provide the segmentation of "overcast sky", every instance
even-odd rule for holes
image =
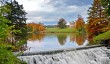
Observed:
[[[23,4],[24,8],[24,10],[28,13],[27,15],[27,19],[28,17],[27,23],[33,22],[38,23],[40,22],[46,24],[56,24],[60,18],[64,18],[67,22],[71,22],[77,20],[77,16],[80,15],[84,18],[85,22],[87,19],[87,11],[88,9],[91,5],[93,0],[15,0],[18,1],[19,4]]]

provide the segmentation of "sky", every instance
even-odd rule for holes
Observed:
[[[27,13],[26,17],[28,18],[26,22],[29,23],[34,23],[32,22],[37,23],[41,22],[39,23],[44,23],[44,25],[52,25],[57,24],[60,18],[64,18],[67,22],[67,23],[77,20],[78,15],[81,15],[85,22],[87,21],[87,16],[88,18],[87,11],[91,5],[93,1],[94,0],[15,0],[19,2],[18,3],[23,5],[24,9]]]

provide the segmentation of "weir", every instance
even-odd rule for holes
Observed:
[[[28,63],[29,64],[110,64],[110,50],[105,47],[101,45],[97,45],[93,46],[83,47],[78,48],[74,49],[76,48],[71,48],[60,50],[49,51],[39,52],[29,53],[25,53],[20,56],[18,56],[19,59]]]

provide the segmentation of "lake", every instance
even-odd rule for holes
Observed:
[[[70,48],[74,48],[78,47],[85,46],[89,45],[86,34],[82,34],[68,33],[43,33],[39,34],[31,33],[33,34],[29,34],[28,37],[27,44],[26,45],[27,49],[26,52],[30,52],[45,51],[57,49]]]

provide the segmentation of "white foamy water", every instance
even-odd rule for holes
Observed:
[[[98,47],[96,48],[87,49],[83,50],[85,49],[81,50],[78,50],[70,51],[59,53],[52,54],[40,55],[42,54],[38,55],[24,56],[19,56],[18,58],[23,61],[27,62],[29,64],[110,64],[110,50],[105,47]]]

